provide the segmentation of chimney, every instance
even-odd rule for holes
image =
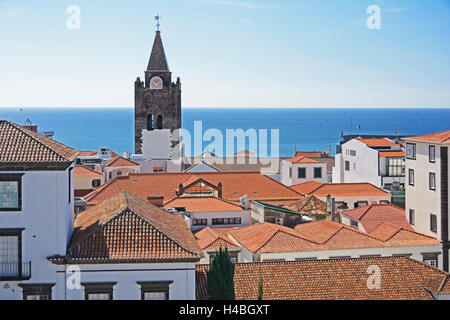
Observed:
[[[327,214],[331,214],[331,196],[329,193],[326,197],[326,203],[327,209],[326,207]]]
[[[335,212],[335,199],[334,196],[331,200],[331,219],[332,221],[336,221]]]
[[[147,201],[152,204],[160,208],[162,208],[164,205],[164,196],[160,196],[156,195],[158,196],[151,196],[147,197]]]
[[[180,182],[177,194],[177,196],[181,196],[183,193],[183,186]]]
[[[217,190],[218,192],[218,198],[222,198],[223,193],[222,188],[222,184],[223,183],[219,182]]]

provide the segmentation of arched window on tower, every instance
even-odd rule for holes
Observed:
[[[158,115],[157,120],[157,125],[156,125],[159,130],[163,128],[163,120],[161,115]]]
[[[154,118],[153,114],[148,114],[147,117],[147,130],[151,131],[154,130]]]

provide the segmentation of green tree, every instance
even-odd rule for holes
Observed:
[[[259,276],[258,289],[258,295],[257,300],[263,300],[263,280],[262,275],[260,270]]]
[[[234,275],[235,267],[233,262],[232,262],[228,253],[228,249],[223,250],[220,248],[218,252],[215,256],[210,264],[210,269],[207,273],[208,300],[235,300],[234,281]]]

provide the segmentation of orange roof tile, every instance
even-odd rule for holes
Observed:
[[[314,181],[311,181],[292,186],[290,188],[301,194],[310,194],[310,193],[323,185],[323,183],[318,182]]]
[[[97,154],[96,152],[92,151],[79,151],[79,156],[93,156]]]
[[[85,166],[80,166],[78,165],[74,167],[74,176],[103,176],[103,174],[99,172],[93,170]]]
[[[405,152],[401,151],[386,151],[384,152],[379,152],[379,156],[382,157],[405,157]]]
[[[10,168],[23,168],[42,167],[50,166],[53,168],[67,168],[76,158],[78,154],[77,150],[68,147],[54,140],[15,124],[9,121],[0,120],[0,167],[5,169]]]
[[[387,139],[378,138],[372,139],[367,139],[357,138],[357,140],[367,145],[368,146],[393,146],[397,145],[397,144]]]
[[[229,231],[238,228],[236,227],[214,228],[208,227],[194,234],[200,247],[204,250],[217,250],[220,248],[237,249],[241,249],[229,236]]]
[[[104,166],[110,167],[114,167],[133,166],[140,166],[140,164],[125,158],[118,156],[120,157],[115,157],[115,158],[107,162]]]
[[[301,195],[280,183],[268,177],[257,172],[212,172],[208,173],[195,173],[194,176],[202,179],[216,186],[222,182],[222,198],[231,201],[238,201],[239,198],[247,194],[250,200],[296,200],[301,198]],[[160,195],[164,197],[165,201],[171,200],[177,196],[176,192],[180,184],[190,179],[193,175],[189,173],[147,173],[145,174],[131,174],[127,176],[116,177],[100,187],[85,197],[89,205],[94,205],[110,197],[120,191],[125,190],[132,194],[138,195],[145,199],[150,196]]]
[[[407,137],[403,138],[403,140],[410,141],[419,141],[437,143],[449,143],[450,141],[450,131],[444,131],[442,132],[437,133],[421,136],[417,136]]]
[[[293,229],[286,227],[268,223],[263,223],[234,229],[228,232],[232,239],[252,253],[271,253],[294,252],[334,250],[405,246],[418,245],[431,245],[440,244],[439,240],[408,230],[402,228],[398,228],[395,233],[391,232],[387,238],[384,233],[380,233],[372,235],[364,233],[345,225],[327,220],[322,220],[298,225]]]
[[[311,212],[312,215],[327,215],[327,205],[325,201],[323,201],[312,195],[303,198],[299,200],[289,204],[282,206],[285,208],[302,214],[303,215],[307,215]]]
[[[406,257],[373,257],[367,258],[315,260],[282,262],[240,263],[235,265],[234,282],[236,300],[257,300],[259,283],[262,278],[264,300],[434,300],[429,287],[442,291],[448,281],[449,274],[426,264]],[[207,273],[210,265],[196,265],[196,295],[198,300],[204,300],[208,298],[207,285]],[[369,280],[368,268],[375,265],[380,269],[381,285],[379,289],[371,289],[367,284]],[[433,281],[438,285],[430,286]]]
[[[165,203],[164,208],[168,209],[173,208],[184,207],[189,212],[209,212],[232,211],[243,211],[243,208],[237,204],[226,200],[214,197],[177,197]]]
[[[302,184],[291,186],[290,188],[300,193],[305,194],[311,194],[317,197],[324,197],[330,194],[331,196],[338,197],[367,196],[386,196],[391,194],[369,183],[338,183],[334,184],[328,183],[324,184],[318,183],[308,182]]]
[[[313,159],[305,157],[306,156],[297,156],[293,158],[290,158],[284,160],[290,162],[294,164],[307,163],[323,163],[323,162]]]
[[[147,262],[176,261],[198,261],[203,255],[193,235],[182,217],[178,215],[168,213],[158,208],[146,201],[125,192],[120,192],[102,203],[79,214],[74,221],[74,231],[66,257],[52,257],[51,261],[79,261],[96,263],[100,261],[117,262],[132,262],[143,261]]]
[[[343,215],[359,221],[363,227],[366,232],[369,233],[376,229],[378,226],[384,222],[388,222],[396,226],[401,227],[408,230],[413,230],[413,229],[406,219],[405,210],[392,204],[375,204],[350,210],[346,210],[341,213]]]

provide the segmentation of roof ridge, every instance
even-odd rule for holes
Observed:
[[[79,167],[87,170],[100,175],[104,175],[102,173],[91,169],[88,167],[84,165],[76,165],[73,167]]]
[[[71,161],[67,159],[57,151],[49,147],[47,144],[40,140],[42,138],[47,139],[49,139],[44,136],[36,132],[34,132],[21,126],[14,123],[8,120],[3,120],[8,123],[27,136],[37,142],[48,150],[58,155],[62,160],[67,161]],[[60,144],[62,144],[54,140],[52,140],[52,142]],[[66,146],[64,146],[71,149],[75,151],[78,151],[70,147]],[[38,137],[34,136],[37,135]]]

